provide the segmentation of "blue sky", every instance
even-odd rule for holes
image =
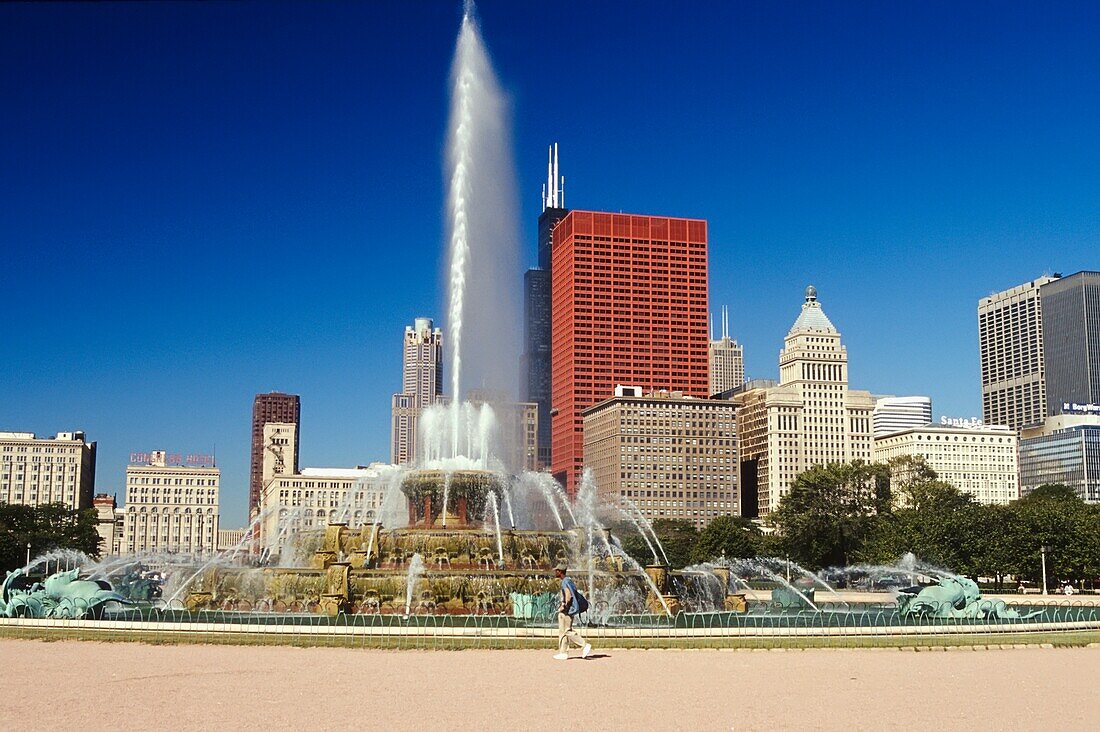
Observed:
[[[98,490],[120,493],[128,453],[160,448],[183,453],[216,451],[223,474],[223,526],[244,522],[252,396],[275,388],[302,394],[302,463],[311,466],[352,465],[388,457],[389,397],[400,384],[400,333],[413,316],[442,314],[442,153],[449,64],[461,3],[271,3],[0,5],[0,282],[6,326],[0,329],[0,428],[50,433],[81,428],[99,443]],[[560,141],[568,206],[703,217],[710,221],[711,307],[727,304],[752,376],[775,377],[777,352],[811,281],[849,348],[852,386],[879,393],[930,394],[937,414],[980,414],[975,311],[979,297],[1048,272],[1096,269],[1100,223],[1100,61],[1095,40],[1100,13],[1092,3],[953,3],[698,3],[674,10],[659,2],[523,3],[480,2],[483,32],[513,106],[525,259],[532,264],[546,143]]]

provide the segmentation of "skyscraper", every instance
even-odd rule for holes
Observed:
[[[1047,413],[1046,383],[1044,373],[1044,345],[1042,307],[1039,289],[1046,284],[1055,281],[1057,277],[1044,276],[1032,281],[989,296],[978,302],[978,314],[983,420],[989,425],[1006,425],[1015,430],[1040,422]]]
[[[740,466],[738,483],[742,515],[755,518],[774,511],[797,475],[813,466],[859,459],[869,461],[872,454],[872,418],[873,400],[869,392],[850,390],[848,384],[848,358],[839,333],[821,308],[815,287],[809,286],[800,313],[786,337],[779,361],[780,373],[779,385],[771,388],[753,389],[734,395]]]
[[[395,464],[408,464],[416,460],[417,427],[419,415],[423,409],[439,400],[443,390],[443,336],[441,328],[433,328],[433,321],[429,318],[415,318],[413,326],[406,326],[403,338],[403,363],[402,392],[393,395],[391,407],[392,418],[391,429],[391,462]]]
[[[1040,287],[1040,293],[1045,380],[1047,401],[1046,415],[1057,415],[1069,410],[1065,405],[1100,404],[1100,272],[1083,271],[1060,279],[1048,281]]]
[[[294,425],[293,472],[298,472],[299,441],[300,435],[300,397],[296,395],[274,392],[263,394],[257,394],[254,400],[252,416],[252,434],[249,497],[250,516],[254,516],[259,509],[263,486],[264,450],[264,426],[269,423],[285,423]]]
[[[522,361],[525,401],[537,404],[540,415],[538,427],[538,458],[540,466],[549,466],[551,461],[551,427],[549,418],[552,392],[551,349],[552,337],[551,260],[553,228],[569,212],[564,207],[564,177],[558,175],[557,143],[550,147],[546,183],[543,188],[542,209],[538,222],[538,267],[526,271],[524,281],[524,350]]]
[[[573,494],[584,465],[582,410],[613,395],[616,384],[635,385],[647,392],[665,389],[697,397],[708,397],[708,357],[707,222],[703,220],[572,210],[554,228],[552,255],[552,469],[556,478]]]
[[[722,334],[719,339],[710,341],[708,350],[709,364],[709,385],[708,390],[712,396],[742,386],[745,382],[745,375],[743,347],[735,340],[731,340],[729,336],[728,310],[723,306],[722,313]]]

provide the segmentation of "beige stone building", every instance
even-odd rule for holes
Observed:
[[[296,432],[298,426],[292,423],[270,422],[263,425],[263,455],[261,463],[261,485],[266,485],[275,475],[289,474],[294,472],[297,461],[296,448],[298,444]]]
[[[94,491],[96,460],[96,442],[87,443],[83,432],[59,432],[55,437],[40,438],[31,432],[0,432],[0,502],[33,506],[59,502],[72,509],[92,508]]]
[[[978,317],[983,417],[985,424],[1007,425],[1017,431],[1024,427],[1042,422],[1047,413],[1044,368],[1044,347],[1040,287],[1059,278],[1045,276],[984,298],[978,302]]]
[[[873,458],[879,462],[906,455],[923,457],[925,461],[937,474],[938,478],[973,496],[976,501],[986,504],[1005,504],[1019,498],[1018,444],[1016,433],[1007,426],[986,426],[960,427],[944,425],[928,425],[875,436]]]
[[[96,529],[100,537],[100,557],[120,554],[124,535],[124,525],[125,514],[124,510],[117,507],[117,503],[114,495],[106,494],[97,494],[93,501],[97,517]]]
[[[219,529],[218,534],[218,551],[225,551],[240,546],[244,540],[247,532],[247,528],[235,528],[233,529]]]
[[[382,510],[386,489],[398,474],[393,465],[374,463],[367,467],[347,468],[305,468],[298,474],[277,475],[265,486],[262,498],[259,543],[262,556],[278,557],[287,547],[290,538],[303,531],[323,529],[329,522],[343,522],[353,529],[372,524]],[[403,521],[408,517],[403,494],[397,494],[389,509]]]
[[[650,519],[663,518],[688,520],[700,528],[717,516],[735,514],[737,510],[736,464],[737,456],[733,403],[729,401],[686,397],[680,392],[659,391],[643,396],[637,387],[617,387],[615,396],[583,410],[585,466],[593,471],[601,505],[623,506],[630,500]]]
[[[216,553],[218,540],[220,471],[216,467],[187,465],[162,451],[153,451],[139,464],[130,464],[126,471],[125,524],[122,553],[171,553],[201,555]]]
[[[776,387],[748,390],[734,396],[737,407],[737,432],[739,444],[739,477],[741,513],[751,519],[768,515],[788,492],[795,477],[812,466],[860,459],[870,461],[872,456],[872,415],[874,400],[869,392],[852,390],[848,387],[848,357],[839,333],[822,310],[814,287],[807,288],[801,312],[787,335],[779,357],[780,379]]]

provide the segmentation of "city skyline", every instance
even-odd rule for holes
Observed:
[[[8,173],[2,179],[12,209],[1,281],[20,332],[5,328],[0,347],[6,358],[0,429],[49,435],[78,428],[99,444],[96,491],[123,495],[126,455],[152,444],[217,454],[222,471],[223,526],[244,525],[248,481],[248,408],[255,394],[275,390],[301,395],[308,429],[301,446],[301,465],[343,468],[385,458],[389,451],[389,398],[400,385],[400,364],[390,344],[411,317],[443,318],[440,150],[445,119],[446,55],[460,8],[444,5],[398,8],[333,6],[305,9],[241,7],[147,7],[4,8],[5,28],[26,27],[0,53],[39,65],[49,101],[26,78],[13,86],[13,114],[0,122]],[[541,29],[520,9],[486,1],[479,7],[492,52],[513,100],[522,212],[522,266],[532,266],[546,143],[560,140],[571,206],[708,219],[712,302],[731,305],[732,336],[745,346],[747,377],[773,377],[792,298],[811,282],[824,291],[852,355],[852,382],[875,393],[929,394],[944,415],[981,414],[975,300],[1047,273],[1096,269],[1088,254],[1098,232],[1091,205],[1100,190],[1097,143],[1086,134],[1097,109],[1096,67],[1077,64],[1094,22],[1078,15],[1056,18],[1006,10],[990,28],[978,9],[953,9],[951,29],[940,28],[946,5],[916,19],[903,10],[867,9],[850,30],[853,10],[808,10],[793,20],[777,9],[714,9],[717,18],[632,12],[633,32],[604,40],[619,59],[591,65],[592,36],[557,21]],[[913,60],[882,31],[899,16],[943,58]],[[589,52],[557,53],[561,77],[550,94],[529,48],[554,42]],[[640,126],[629,112],[641,79],[675,101]],[[413,94],[409,110],[375,121],[374,99],[396,101]],[[813,53],[796,49],[810,38],[831,61],[829,83],[813,70]],[[327,51],[286,30],[304,18],[332,46]],[[592,129],[586,104],[611,88],[600,129]],[[372,50],[356,30],[382,24],[394,32]],[[200,61],[176,45],[199,37],[211,55]],[[1025,36],[1030,52],[1005,60],[997,54]],[[405,71],[392,80],[372,73],[382,58]],[[691,31],[706,42],[641,43]],[[305,94],[311,110],[287,110],[288,93]],[[733,74],[727,86],[704,77],[717,68]],[[48,57],[28,40],[46,37],[56,49]],[[123,63],[135,52],[151,62],[141,71]],[[697,77],[690,94],[672,82]],[[883,33],[876,41],[857,37],[870,27]],[[239,42],[254,30],[262,49]],[[610,16],[627,6],[586,10]],[[572,105],[556,103],[564,83]],[[402,226],[382,225],[396,210]],[[564,20],[574,7],[552,7]]]

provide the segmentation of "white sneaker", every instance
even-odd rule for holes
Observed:
[[[592,650],[592,645],[586,643],[583,648],[581,653],[582,658],[587,658],[590,654]]]
[[[554,655],[553,658],[556,660],[568,660],[569,657],[567,653],[562,652]]]

